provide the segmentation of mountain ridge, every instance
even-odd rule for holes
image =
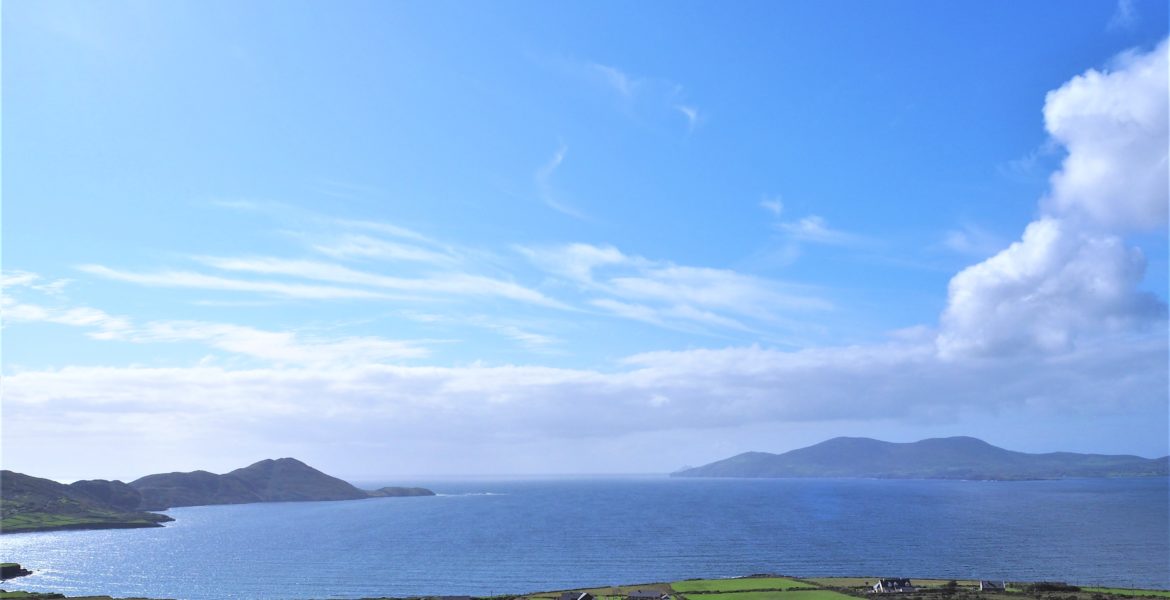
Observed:
[[[1131,455],[1113,455],[1060,452],[1033,454],[1007,450],[969,435],[944,438],[932,438],[906,443],[887,442],[865,437],[837,437],[813,445],[779,454],[751,451],[700,466],[671,473],[671,477],[735,477],[768,478],[813,477],[828,478],[934,479],[1020,480],[1089,477],[1141,477],[1170,475],[1170,457],[1149,459]]]

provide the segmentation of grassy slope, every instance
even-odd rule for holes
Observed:
[[[712,596],[704,596],[704,600],[709,597],[719,600],[851,600],[855,597],[828,590],[779,591],[743,591],[718,593]]]
[[[1083,587],[1082,591],[1125,596],[1141,596],[1170,598],[1170,591],[1162,590],[1151,590],[1124,588],[1092,587]]]
[[[120,510],[82,489],[52,481],[9,471],[1,471],[2,483],[0,490],[0,532],[9,533],[66,529],[156,527],[161,522],[173,520],[168,516],[136,511]]]

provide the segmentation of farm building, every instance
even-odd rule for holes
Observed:
[[[1006,589],[1006,583],[1002,581],[987,581],[981,580],[979,586],[980,591],[995,592],[1004,592]]]
[[[873,586],[873,591],[877,593],[902,593],[916,591],[909,579],[905,578],[890,578],[888,579],[882,579]]]

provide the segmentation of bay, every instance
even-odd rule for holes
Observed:
[[[616,477],[384,482],[429,487],[441,495],[432,497],[176,508],[167,512],[177,520],[158,529],[54,532],[0,536],[0,559],[19,562],[37,573],[4,584],[6,589],[199,600],[341,598],[377,596],[518,594],[533,591],[771,572],[797,576],[836,575],[1056,580],[1089,585],[1170,588],[1170,491],[1166,478],[1001,482],[896,480],[738,479],[674,479],[663,477]]]

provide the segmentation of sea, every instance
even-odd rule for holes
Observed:
[[[434,595],[492,595],[766,573],[800,576],[919,577],[1021,581],[1053,580],[1090,585],[1170,589],[1170,492],[1167,478],[998,482],[990,481],[782,479],[697,479],[658,476],[369,482],[364,486],[421,485],[436,491],[438,496],[176,508],[166,512],[177,520],[161,528],[0,535],[0,560],[18,562],[36,573],[0,584],[5,589],[197,600],[279,600]]]

